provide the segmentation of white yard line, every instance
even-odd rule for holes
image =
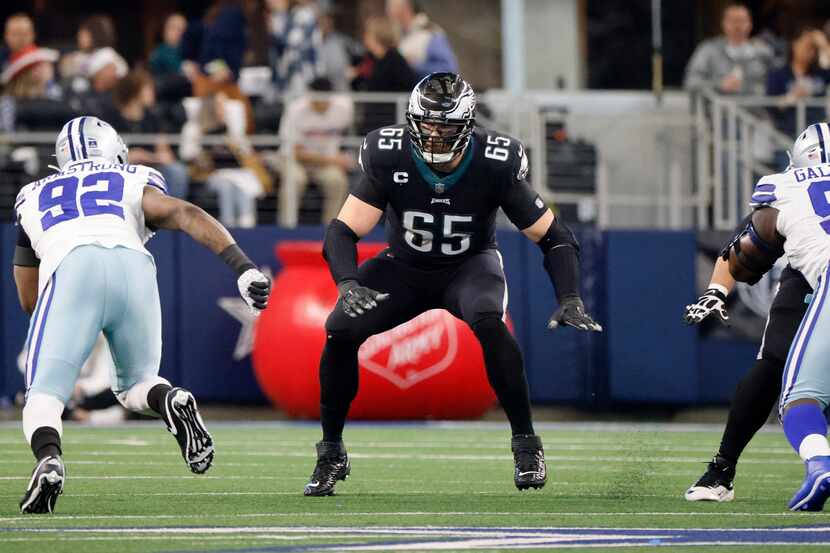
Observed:
[[[786,511],[767,513],[714,511],[698,512],[575,512],[571,511],[557,512],[513,511],[486,512],[476,511],[406,511],[384,512],[327,512],[314,511],[310,512],[209,514],[166,514],[144,515],[52,515],[47,518],[34,518],[30,516],[22,516],[0,517],[0,522],[10,522],[47,523],[58,520],[150,520],[205,519],[312,517],[320,517],[322,513],[327,517],[355,517],[359,516],[374,517],[409,517],[446,516],[501,517],[510,516],[559,517],[577,518],[584,517],[721,517],[760,517],[764,518],[781,517],[804,519],[826,517],[826,513],[819,512],[813,513],[804,512],[794,513]]]
[[[724,423],[685,423],[663,422],[650,423],[634,422],[599,422],[534,422],[535,429],[551,431],[606,433],[633,432],[709,432],[722,433]],[[424,430],[493,431],[508,431],[509,427],[508,422],[488,421],[358,421],[349,423],[349,427],[359,431],[367,428],[397,430],[403,429]],[[315,421],[251,421],[247,420],[225,421],[207,419],[210,427],[220,429],[246,427],[259,429],[278,428],[297,430],[308,429],[319,430],[319,423]],[[75,423],[67,422],[64,427],[71,430],[80,429],[99,429],[106,431],[114,429],[147,428],[159,429],[159,421],[126,421],[113,424],[93,427]],[[20,421],[0,421],[0,429],[21,430]],[[767,424],[759,431],[780,433],[781,429],[779,424]]]
[[[502,462],[513,458],[508,454],[463,454],[395,453],[371,453],[350,451],[350,457],[356,459],[380,460],[447,461]],[[583,463],[587,461],[625,463],[703,463],[699,457],[604,455],[559,455],[547,453],[545,458],[549,461],[570,461]],[[285,451],[233,451],[223,452],[223,457],[313,458],[313,453],[287,450]],[[84,451],[77,454],[77,458],[88,457],[159,457],[160,452],[102,451]],[[741,465],[756,464],[795,465],[801,463],[792,452],[789,459],[762,459],[750,458],[741,460]],[[24,454],[24,452],[15,452],[15,456]],[[173,457],[172,451],[168,456]]]

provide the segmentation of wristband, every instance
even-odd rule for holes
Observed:
[[[234,243],[223,250],[218,256],[239,275],[250,269],[256,269],[256,265],[248,257],[236,243]]]
[[[719,292],[724,296],[724,300],[729,293],[729,290],[724,286],[720,284],[712,282],[708,285],[708,290],[714,290]]]

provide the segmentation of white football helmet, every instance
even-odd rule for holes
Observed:
[[[791,167],[795,168],[812,166],[824,163],[830,163],[830,126],[826,123],[817,123],[811,125],[801,133],[795,141],[790,153]]]
[[[81,116],[73,119],[66,123],[57,137],[55,148],[55,155],[59,168],[63,169],[68,163],[84,159],[101,158],[114,163],[127,164],[128,151],[127,147],[119,135],[111,125],[94,116]]]

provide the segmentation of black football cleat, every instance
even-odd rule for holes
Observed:
[[[735,465],[720,456],[715,456],[709,464],[706,471],[695,484],[688,489],[685,493],[685,497],[687,501],[703,501],[728,502],[734,500],[734,490],[733,483],[735,476]]]
[[[188,391],[178,386],[168,391],[163,402],[163,419],[169,432],[174,435],[180,447],[184,459],[193,473],[201,474],[207,471],[210,467],[214,458],[214,449],[212,437],[207,430],[199,413],[194,396]]]
[[[34,469],[26,491],[19,504],[21,513],[53,513],[58,496],[62,493],[65,479],[65,469],[62,459],[58,456],[49,456],[40,460]]]
[[[351,468],[347,452],[342,441],[336,442],[326,442],[322,441],[316,444],[317,456],[316,465],[309,481],[306,485],[303,492],[305,496],[323,496],[334,495],[337,481],[344,480],[349,476]]]
[[[529,488],[540,489],[546,484],[547,476],[542,442],[538,435],[514,435],[511,441],[511,446],[514,457],[515,468],[514,483],[519,490],[524,490]]]

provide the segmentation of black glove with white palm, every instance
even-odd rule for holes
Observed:
[[[382,293],[367,287],[363,286],[356,280],[346,280],[338,283],[338,288],[342,301],[342,306],[345,313],[350,317],[355,318],[377,307],[379,302],[387,300],[391,296],[387,293]]]
[[[729,316],[726,309],[726,295],[723,291],[716,288],[709,288],[698,299],[695,303],[687,305],[683,317],[684,322],[690,325],[697,324],[701,322],[712,314],[725,325],[729,325]]]
[[[579,296],[569,296],[562,299],[559,306],[550,319],[547,325],[549,329],[554,329],[562,325],[571,326],[580,330],[598,332],[603,330],[601,325],[594,321],[590,315],[586,313],[584,305]]]
[[[257,268],[253,267],[246,270],[239,276],[237,282],[239,291],[242,298],[254,312],[256,314],[266,308],[271,291],[271,282],[269,278]]]

